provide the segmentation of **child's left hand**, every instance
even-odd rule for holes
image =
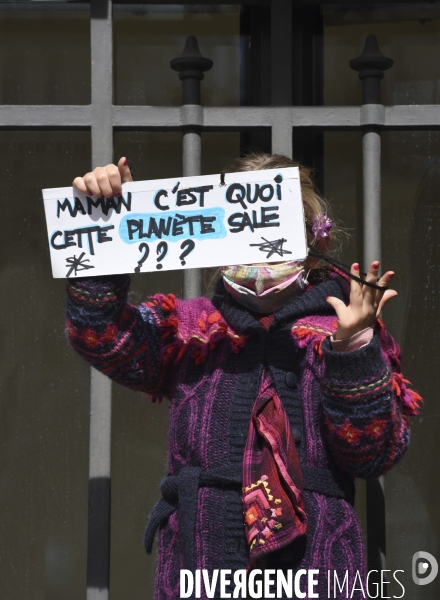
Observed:
[[[327,301],[334,309],[338,318],[338,328],[333,337],[334,341],[348,338],[368,327],[374,325],[382,310],[387,301],[398,295],[396,291],[389,289],[384,292],[376,289],[369,286],[363,285],[351,278],[349,304],[347,305],[337,297],[328,297]],[[394,271],[388,271],[378,280],[379,261],[373,261],[371,265],[365,280],[378,285],[386,287],[394,275]],[[355,275],[359,276],[359,263],[354,263],[351,268],[351,273]]]

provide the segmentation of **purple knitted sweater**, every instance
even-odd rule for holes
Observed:
[[[155,600],[176,600],[179,596],[179,572],[181,568],[246,570],[249,556],[243,523],[240,476],[251,411],[256,397],[263,368],[269,369],[292,428],[304,475],[305,507],[308,518],[308,532],[266,560],[265,567],[291,569],[320,569],[318,595],[327,598],[327,570],[339,572],[341,581],[348,569],[350,588],[357,572],[365,583],[366,567],[361,530],[353,506],[353,477],[368,478],[386,473],[404,455],[409,443],[408,416],[417,414],[420,397],[407,387],[400,371],[400,351],[379,320],[371,343],[357,350],[341,353],[332,350],[329,337],[337,328],[336,316],[325,298],[332,295],[346,301],[346,281],[332,273],[328,280],[316,285],[275,313],[274,321],[267,332],[247,310],[227,294],[220,280],[212,301],[206,298],[183,300],[159,294],[137,307],[127,302],[129,276],[100,277],[71,280],[68,289],[67,328],[71,344],[92,365],[122,385],[170,399],[170,421],[168,463],[171,476],[162,484],[163,510],[159,515],[159,548]],[[361,600],[363,592],[355,591],[352,597]]]

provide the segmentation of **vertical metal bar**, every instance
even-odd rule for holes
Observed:
[[[371,129],[367,129],[363,134],[363,235],[364,242],[363,253],[363,262],[364,269],[367,269],[373,260],[381,260],[381,143],[380,134],[377,130]]]
[[[109,379],[92,368],[91,373],[90,416],[89,492],[88,545],[87,568],[87,600],[109,600],[110,554],[111,477],[111,383]],[[91,103],[92,121],[91,132],[92,154],[92,168],[112,162],[113,151],[112,104],[113,97],[112,64],[112,0],[91,0]]]
[[[292,158],[292,131],[291,112],[288,108],[292,103],[292,5],[291,0],[272,0],[271,5],[271,98],[272,106],[281,107],[286,107],[286,111],[278,108],[273,111],[274,118],[272,128],[272,154],[282,154]]]
[[[290,107],[277,107],[272,109],[273,118],[271,131],[272,145],[272,154],[281,154],[291,158],[293,154],[292,143],[292,120],[291,116],[292,112]]]
[[[379,131],[373,128],[369,128],[364,131],[362,147],[363,153],[363,260],[364,270],[367,270],[373,260],[381,260],[381,140]],[[386,569],[386,516],[384,476],[367,480],[366,490],[367,508],[367,542],[368,568],[380,572]],[[379,583],[381,577],[377,576],[375,583]]]
[[[380,133],[377,127],[366,126],[363,135],[363,242],[364,246],[363,255],[364,269],[367,270],[372,260],[381,260],[381,146]],[[380,583],[380,572],[385,569],[386,551],[386,541],[385,494],[383,477],[367,479],[366,493],[367,499],[367,539],[368,569],[376,572],[371,579],[372,583]],[[384,75],[384,71],[391,68],[393,64],[393,60],[381,54],[376,37],[371,34],[366,38],[364,47],[360,55],[350,61],[350,67],[359,72],[359,77],[362,82],[362,105],[361,112],[368,114],[383,114],[384,108],[381,103],[380,94],[380,83]],[[383,591],[386,598],[386,588],[382,586]]]
[[[184,129],[183,138],[183,176],[191,176],[200,175],[201,169],[201,133],[199,129],[191,128]]]
[[[91,62],[92,138],[92,159],[93,169],[97,166],[110,163],[113,157],[113,139],[112,116],[113,88],[112,64],[113,60],[112,27],[112,0],[91,0]]]
[[[191,176],[200,175],[201,171],[201,134],[200,129],[188,127],[184,129],[183,136],[183,176]],[[184,298],[195,298],[201,295],[201,269],[188,269],[184,271]]]
[[[213,64],[211,60],[201,55],[196,37],[192,35],[186,39],[184,50],[181,56],[171,60],[170,65],[172,69],[178,72],[183,85],[182,108],[182,121],[184,125],[183,130],[183,176],[196,176],[201,174],[201,131],[199,125],[201,118],[200,83],[204,77],[203,73],[211,69]],[[193,298],[201,295],[201,269],[184,270],[184,298]]]

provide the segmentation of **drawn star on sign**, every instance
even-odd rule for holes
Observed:
[[[283,244],[287,241],[284,237],[274,241],[269,241],[262,237],[263,242],[258,244],[250,244],[250,246],[255,246],[259,247],[260,251],[268,253],[266,257],[268,260],[274,253],[282,257],[285,254],[292,254],[292,252],[287,250],[283,249]]]
[[[91,261],[88,259],[83,259],[85,252],[83,252],[77,259],[75,254],[72,257],[66,258],[67,263],[66,267],[71,266],[66,276],[67,278],[72,274],[73,270],[76,277],[78,272],[85,270],[94,268],[95,266],[84,264]]]

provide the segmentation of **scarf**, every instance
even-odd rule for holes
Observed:
[[[286,413],[278,396],[272,379],[269,373],[263,372],[259,393],[253,407],[243,462],[243,487],[242,500],[246,535],[250,551],[250,569],[264,555],[286,546],[307,530],[307,518],[304,507],[302,471],[292,431]]]

